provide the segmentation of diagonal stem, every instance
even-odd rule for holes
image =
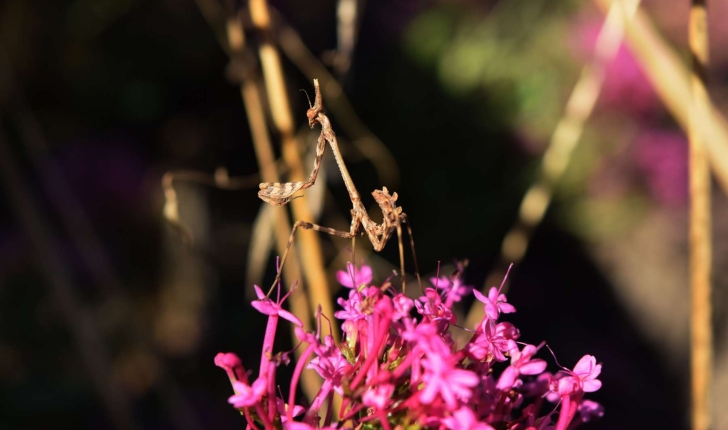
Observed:
[[[481,292],[486,293],[487,287],[504,278],[504,269],[509,263],[518,264],[525,254],[532,230],[540,224],[550,204],[555,186],[564,174],[584,129],[584,125],[593,111],[604,81],[606,66],[616,53],[623,39],[626,20],[635,13],[640,0],[615,0],[611,5],[597,39],[592,62],[585,65],[566,105],[565,111],[554,130],[542,160],[538,179],[526,192],[521,202],[518,221],[506,234],[502,243],[499,266],[487,279]],[[473,306],[468,313],[465,327],[472,327],[482,320],[485,312],[481,306]],[[467,333],[462,331],[462,340],[466,340]]]

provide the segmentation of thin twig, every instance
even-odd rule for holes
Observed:
[[[618,0],[613,2],[595,44],[593,61],[585,65],[566,105],[565,111],[556,126],[543,157],[538,179],[525,193],[520,206],[518,220],[505,236],[502,243],[500,261],[495,271],[487,279],[482,289],[483,293],[498,280],[503,279],[506,267],[510,264],[518,264],[526,252],[532,230],[541,222],[552,199],[555,186],[563,175],[584,129],[584,125],[591,114],[596,103],[604,81],[606,67],[616,53],[623,39],[624,33],[624,21],[633,15],[640,0]],[[474,306],[470,309],[466,322],[466,327],[471,327],[481,321],[484,315],[483,306]]]
[[[690,201],[690,225],[689,229],[691,298],[691,399],[692,430],[707,430],[710,426],[710,391],[712,374],[713,356],[711,321],[711,264],[712,254],[710,202],[711,177],[708,156],[705,146],[705,137],[700,131],[699,118],[707,115],[706,109],[710,104],[706,84],[709,48],[707,14],[705,0],[692,0],[689,21],[689,43],[693,61],[691,77],[692,101],[689,120],[690,161],[689,165]]]
[[[180,231],[184,241],[188,246],[192,246],[194,238],[193,231],[180,219],[179,212],[179,208],[176,189],[174,187],[174,182],[189,182],[201,184],[227,190],[238,190],[252,187],[260,177],[258,173],[243,177],[229,177],[227,169],[221,167],[217,169],[213,175],[205,172],[193,170],[183,170],[169,171],[164,174],[161,181],[165,200],[163,214],[166,220]]]
[[[290,181],[302,181],[304,177],[304,170],[296,142],[294,125],[279,54],[273,42],[268,4],[266,0],[250,0],[249,5],[251,19],[260,38],[259,55],[273,121],[281,137],[283,157],[290,169]],[[320,238],[313,232],[306,231],[300,235],[301,251],[300,255],[309,293],[309,302],[321,305],[324,314],[333,316],[333,304],[324,267]],[[310,210],[303,200],[292,201],[292,209],[295,219],[312,219]],[[335,341],[340,338],[336,327],[333,334]]]

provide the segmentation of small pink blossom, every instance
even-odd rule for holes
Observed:
[[[343,286],[349,288],[357,288],[362,285],[369,285],[373,278],[372,267],[362,264],[361,269],[357,269],[349,261],[347,264],[347,271],[338,270],[336,274],[338,282]]]
[[[485,423],[478,421],[475,415],[471,409],[466,407],[461,407],[452,413],[452,415],[443,419],[443,423],[447,426],[448,429],[455,430],[495,430],[493,427]]]
[[[237,373],[242,371],[242,364],[240,358],[236,354],[232,353],[224,353],[220,352],[215,356],[214,361],[215,365],[229,372]]]
[[[492,286],[487,297],[485,296],[476,289],[472,290],[477,299],[485,304],[485,312],[488,317],[494,320],[497,320],[500,312],[505,313],[512,313],[516,311],[515,307],[508,303],[505,295],[500,293],[498,288]]]
[[[414,301],[411,299],[400,293],[392,298],[394,309],[393,320],[398,321],[409,316],[411,310],[414,305]]]
[[[588,422],[598,418],[601,418],[604,414],[604,407],[598,403],[590,400],[583,400],[580,404],[578,408],[578,412],[583,423],[584,422]]]
[[[509,340],[509,352],[511,356],[511,365],[503,371],[496,387],[501,390],[508,390],[514,386],[520,375],[536,375],[542,373],[546,368],[547,364],[544,360],[531,358],[537,353],[538,349],[535,345],[526,345],[520,352],[515,341]]]
[[[281,422],[284,423],[287,421],[287,414],[289,405],[285,403],[282,399],[276,397],[276,409],[279,414],[281,418]],[[305,408],[299,405],[293,405],[292,416],[295,417],[301,414],[305,411]]]
[[[431,404],[438,394],[445,402],[450,409],[454,409],[459,399],[468,401],[472,394],[471,388],[475,386],[480,382],[480,378],[473,372],[466,370],[456,368],[443,357],[433,353],[422,360],[422,365],[425,371],[422,376],[422,380],[424,387],[420,393],[420,401],[424,404]]]
[[[364,405],[371,407],[375,407],[380,410],[385,408],[385,407],[391,400],[395,387],[391,384],[382,384],[376,387],[368,389],[362,396],[362,401]]]
[[[236,393],[229,398],[228,402],[237,408],[251,407],[260,401],[267,390],[266,385],[266,380],[259,378],[250,386],[245,383],[238,381],[233,382],[233,388]]]
[[[254,287],[258,300],[251,302],[251,305],[262,314],[270,316],[279,316],[291,322],[300,327],[304,326],[303,325],[300,319],[288,311],[284,310],[281,305],[290,292],[279,302],[277,303],[267,297],[259,287],[256,284]]]
[[[594,392],[600,389],[602,384],[600,380],[596,379],[601,372],[602,364],[596,364],[596,360],[594,356],[590,355],[584,355],[579,361],[574,368],[573,374],[578,380],[583,391],[586,392]]]

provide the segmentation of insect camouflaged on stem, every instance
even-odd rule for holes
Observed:
[[[318,80],[314,78],[315,96],[315,103],[307,112],[309,126],[313,129],[317,123],[321,126],[321,132],[318,139],[314,167],[307,182],[269,183],[261,183],[258,196],[267,203],[278,206],[283,205],[300,196],[293,196],[296,192],[307,189],[315,183],[327,142],[329,143],[349,194],[353,206],[351,211],[352,219],[350,231],[342,231],[299,220],[294,225],[284,254],[281,260],[281,268],[285,263],[297,228],[310,229],[353,240],[362,228],[372,244],[375,251],[380,252],[396,229],[398,238],[403,292],[405,288],[404,265],[404,252],[402,242],[402,222],[407,224],[418,283],[422,289],[411,230],[407,221],[407,215],[396,205],[397,193],[390,194],[386,187],[371,193],[382,211],[383,220],[380,225],[370,218],[343,160],[335,133],[332,128],[329,119],[325,114]],[[270,290],[280,281],[280,269]]]

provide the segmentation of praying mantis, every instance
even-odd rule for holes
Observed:
[[[281,274],[281,269],[285,263],[296,232],[298,228],[313,230],[352,240],[363,230],[377,252],[381,252],[396,229],[398,238],[403,294],[405,290],[404,261],[404,250],[402,242],[402,223],[406,224],[411,244],[416,274],[421,289],[422,287],[414,247],[414,242],[407,216],[396,203],[398,197],[397,193],[390,194],[386,187],[373,190],[372,195],[382,211],[383,219],[381,223],[376,223],[370,218],[345,164],[338,146],[337,137],[331,126],[329,118],[325,114],[318,80],[314,78],[315,102],[307,112],[309,126],[313,129],[317,123],[322,127],[317,143],[314,167],[307,182],[261,183],[258,195],[263,201],[276,206],[281,206],[298,197],[295,193],[309,188],[315,183],[327,143],[331,146],[336,162],[341,173],[352,203],[351,215],[352,219],[349,231],[342,231],[299,220],[293,226],[285,252],[281,259],[279,270],[270,291],[278,284]]]

